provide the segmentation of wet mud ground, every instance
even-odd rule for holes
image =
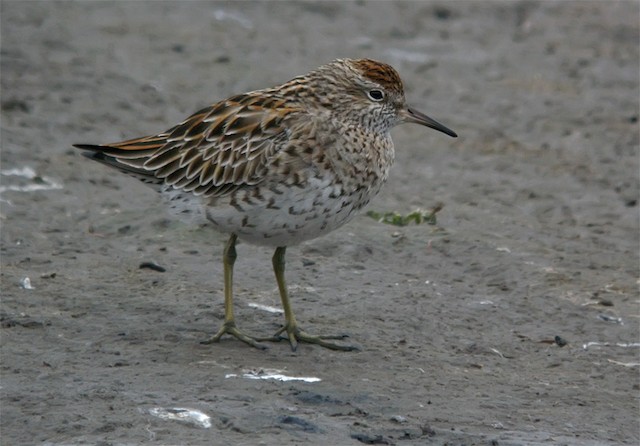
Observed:
[[[637,444],[639,440],[638,160],[639,2],[372,2],[274,3],[2,1],[1,5],[1,142],[1,442],[6,445],[151,444],[213,445],[337,444],[442,445]],[[456,141],[426,128],[407,126],[393,130],[398,155],[390,180],[368,209],[406,213],[443,202],[436,225],[389,226],[362,215],[336,232],[288,250],[287,276],[297,317],[307,330],[320,333],[348,332],[362,351],[344,353],[303,344],[294,354],[285,342],[259,352],[230,337],[213,346],[198,343],[216,330],[223,318],[221,253],[225,238],[205,226],[170,219],[155,193],[138,182],[82,158],[69,145],[112,141],[162,131],[201,107],[235,93],[277,84],[337,57],[370,57],[391,63],[401,72],[410,103],[460,133]],[[241,243],[236,268],[236,312],[241,328],[265,336],[279,328],[283,316],[263,308],[280,306],[268,250]],[[268,380],[271,374],[320,379],[312,382]],[[142,262],[157,262],[166,272],[138,268]],[[211,418],[189,417],[175,408],[188,408]]]

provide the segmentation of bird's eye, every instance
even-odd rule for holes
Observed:
[[[367,92],[369,98],[374,101],[378,102],[384,99],[384,92],[378,89],[372,89]]]

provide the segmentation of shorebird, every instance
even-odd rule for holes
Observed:
[[[200,110],[179,124],[161,133],[115,143],[98,145],[78,144],[88,157],[133,176],[159,191],[177,213],[201,211],[217,230],[230,235],[223,252],[225,320],[216,334],[204,343],[213,343],[227,333],[254,347],[265,348],[263,342],[287,339],[294,351],[300,341],[338,350],[355,350],[354,346],[331,342],[346,336],[314,336],[299,328],[292,309],[284,276],[286,247],[321,236],[345,224],[379,192],[394,161],[394,147],[390,134],[391,128],[403,123],[417,123],[455,137],[456,133],[438,122],[408,106],[400,76],[390,65],[368,59],[338,59],[276,87],[239,94]],[[249,335],[237,327],[233,309],[233,269],[236,258],[235,244],[238,238],[250,243],[275,247],[272,261],[286,322],[273,336],[260,338]]]

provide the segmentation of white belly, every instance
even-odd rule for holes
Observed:
[[[321,236],[341,226],[351,220],[360,208],[367,204],[372,195],[378,191],[379,187],[375,191],[363,189],[353,194],[344,193],[340,186],[331,185],[328,180],[310,179],[306,188],[292,187],[279,187],[280,194],[270,192],[263,192],[264,200],[251,199],[247,202],[243,201],[243,192],[237,194],[233,203],[228,199],[217,200],[214,206],[207,206],[205,210],[207,218],[220,231],[226,233],[235,233],[241,239],[254,244],[273,246],[288,246]]]

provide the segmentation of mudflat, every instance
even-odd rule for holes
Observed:
[[[639,2],[68,2],[4,0],[0,5],[2,111],[0,166],[1,282],[1,442],[8,445],[127,444],[243,445],[476,444],[521,445],[548,444],[591,445],[638,444],[640,378],[638,270],[639,98]],[[458,132],[458,140],[415,125],[395,128],[396,162],[387,185],[367,210],[405,214],[443,204],[435,224],[388,225],[364,215],[329,235],[288,249],[287,273],[293,305],[302,327],[315,333],[348,333],[360,352],[337,352],[302,344],[294,354],[285,341],[260,352],[230,337],[210,346],[199,344],[219,328],[223,315],[221,252],[226,238],[205,224],[171,219],[157,194],[136,180],[86,160],[70,147],[72,143],[103,143],[163,131],[202,107],[236,93],[276,85],[338,57],[367,57],[390,63],[402,74],[409,103]],[[268,249],[240,243],[236,265],[236,319],[244,331],[265,336],[277,331],[283,319]]]

